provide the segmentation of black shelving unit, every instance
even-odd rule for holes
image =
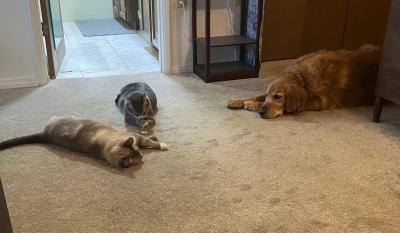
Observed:
[[[197,25],[198,21],[197,17],[198,5],[197,0],[192,0],[192,15],[193,61],[193,72],[206,82],[212,82],[239,79],[254,78],[258,76],[260,66],[259,53],[259,44],[260,28],[262,17],[262,12],[263,0],[257,0],[256,33],[255,39],[247,36],[246,30],[248,15],[249,0],[241,0],[240,31],[240,35],[219,36],[211,37],[211,27],[210,23],[211,13],[211,0],[204,0],[205,20],[205,33],[204,37],[198,37],[198,29]],[[239,55],[234,61],[213,63],[212,60],[214,49],[220,47],[233,47],[231,46],[239,47],[238,51]],[[252,64],[247,60],[247,54],[251,49],[254,61]],[[226,1],[224,0],[213,0],[216,1]]]

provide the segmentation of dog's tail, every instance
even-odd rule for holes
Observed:
[[[0,150],[4,150],[4,149],[16,146],[25,144],[38,143],[48,143],[49,141],[47,137],[42,133],[37,133],[39,134],[34,134],[26,136],[11,139],[1,142],[0,143]]]
[[[380,47],[370,44],[366,44],[362,45],[359,49],[361,51],[365,51],[369,52],[374,51],[380,51],[381,49]]]

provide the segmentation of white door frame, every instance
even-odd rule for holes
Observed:
[[[157,0],[158,2],[158,26],[158,32],[160,39],[159,44],[160,42],[159,51],[159,58],[161,66],[161,72],[167,74],[171,73],[172,68],[171,61],[171,57],[170,26],[170,1],[166,0]]]
[[[32,27],[32,35],[34,42],[34,49],[37,63],[36,68],[37,77],[40,77],[39,82],[42,86],[51,80],[48,74],[48,66],[47,57],[44,46],[41,25],[41,17],[39,3],[40,0],[26,0],[29,5],[29,12],[27,12],[30,16]],[[162,0],[158,0],[158,23],[159,25],[158,30],[160,37],[159,59],[160,61],[161,72],[167,74],[171,73],[171,66],[170,31],[170,6],[169,1]]]
[[[47,55],[45,49],[42,31],[41,24],[41,16],[40,9],[39,0],[26,0],[27,4],[27,14],[32,26],[32,30],[31,30],[33,42],[33,48],[35,53],[35,57],[36,75],[38,78],[38,85],[44,85],[50,81],[50,78],[48,70],[48,64]]]

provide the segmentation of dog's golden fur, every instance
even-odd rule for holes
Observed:
[[[295,113],[310,110],[323,110],[371,104],[374,98],[374,91],[379,67],[381,51],[380,48],[370,45],[364,45],[360,49],[352,51],[345,50],[333,51],[318,51],[298,58],[294,63],[287,67],[285,71],[273,79],[268,86],[264,95],[245,100],[228,100],[228,108],[242,108],[252,111],[258,111],[263,118],[273,118],[286,113]]]

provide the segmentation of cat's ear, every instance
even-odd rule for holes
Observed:
[[[132,137],[128,137],[130,138],[127,138],[123,144],[123,146],[128,148],[132,148],[134,143],[134,138]]]
[[[119,105],[118,104],[120,98],[120,94],[118,94],[115,100],[115,104]]]
[[[148,108],[148,107],[151,103],[150,104],[150,100],[148,96],[149,95],[144,95],[143,100],[143,106],[144,108]]]
[[[144,111],[142,112],[147,113],[151,113],[152,107],[151,101],[148,95],[145,95],[143,99],[143,109]]]

